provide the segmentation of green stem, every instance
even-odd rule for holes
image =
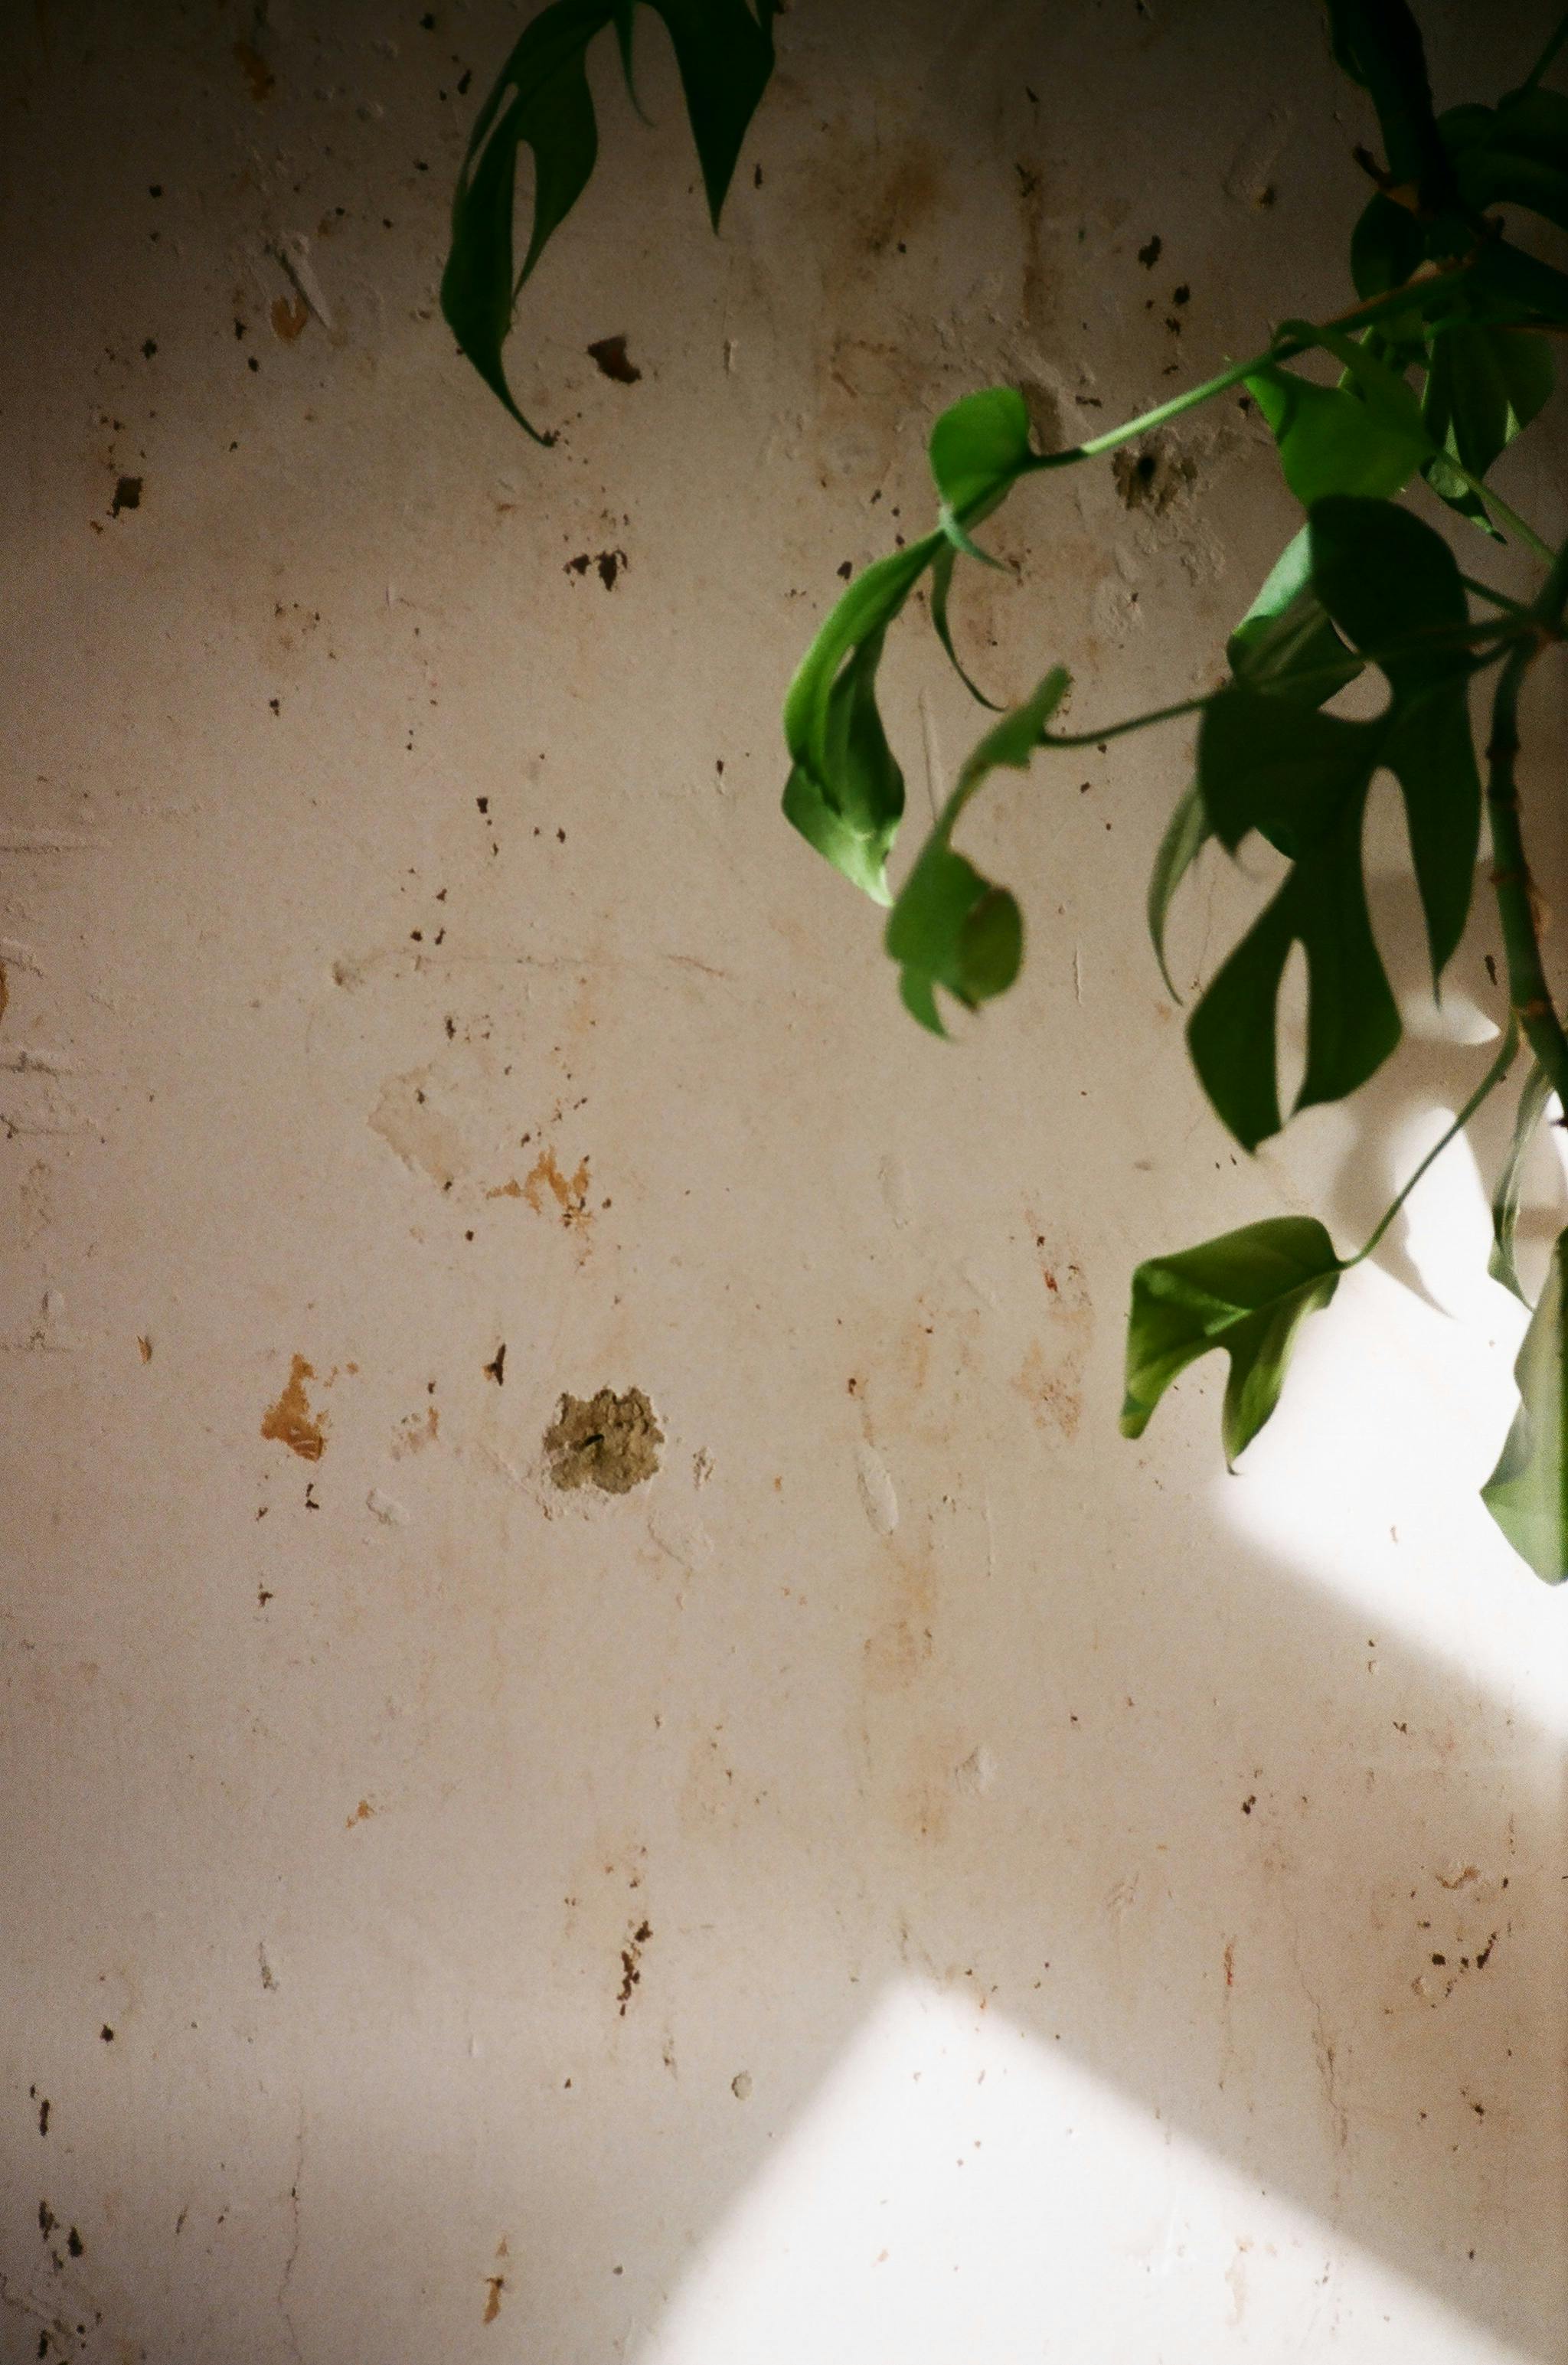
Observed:
[[[1025,468],[1036,471],[1058,468],[1099,456],[1155,429],[1226,391],[1268,365],[1295,358],[1314,348],[1316,337],[1305,333],[1273,339],[1269,349],[1104,433],[1051,454],[1033,454]],[[1352,308],[1321,325],[1329,329],[1369,326],[1379,318],[1424,302],[1429,295],[1460,284],[1471,267],[1468,260]]]
[[[1360,1251],[1346,1261],[1345,1271],[1370,1258],[1381,1243],[1399,1212],[1433,1163],[1459,1134],[1463,1131],[1490,1093],[1501,1082],[1517,1056],[1519,1045],[1519,1030],[1511,1016],[1501,1048],[1491,1068],[1432,1149],[1421,1160],[1397,1194]]]
[[[1527,92],[1534,89],[1568,39],[1568,14],[1564,14],[1521,88]]]
[[[1363,660],[1384,668],[1406,656],[1447,646],[1457,646],[1497,635],[1497,645],[1478,655],[1473,670],[1494,663],[1518,633],[1497,621],[1489,621],[1425,633],[1381,651],[1356,652]],[[1234,685],[1230,681],[1209,692],[1131,717],[1107,726],[1074,734],[1041,733],[1041,745],[1067,749],[1100,745],[1144,728],[1201,712]],[[1287,678],[1288,693],[1293,697],[1302,690],[1338,684],[1344,679],[1343,665],[1308,668]],[[1527,611],[1521,612],[1530,625],[1530,647],[1537,645],[1536,619]]]

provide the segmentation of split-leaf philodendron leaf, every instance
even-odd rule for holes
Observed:
[[[1232,1464],[1274,1411],[1297,1330],[1307,1315],[1330,1304],[1344,1268],[1322,1223],[1310,1216],[1284,1216],[1257,1222],[1186,1250],[1140,1263],[1134,1276],[1126,1352],[1126,1397],[1120,1423],[1125,1436],[1139,1437],[1167,1388],[1190,1363],[1218,1347],[1230,1358],[1221,1429],[1226,1460]]]
[[[476,119],[454,196],[451,244],[441,289],[442,310],[462,351],[514,418],[538,443],[551,442],[526,420],[510,391],[503,355],[519,292],[591,177],[598,149],[597,119],[586,69],[586,52],[593,38],[614,22],[630,89],[632,23],[637,0],[552,0],[519,38]],[[714,228],[746,129],[773,69],[772,0],[642,0],[663,19],[672,39]],[[513,230],[519,150],[533,152],[534,180],[532,230],[521,267],[515,268]]]
[[[1307,1060],[1297,1107],[1342,1097],[1366,1081],[1400,1039],[1400,1017],[1372,933],[1361,864],[1363,812],[1374,773],[1386,767],[1402,787],[1435,981],[1459,941],[1469,909],[1479,835],[1480,791],[1466,705],[1465,596],[1451,553],[1431,528],[1385,503],[1337,498],[1317,504],[1309,524],[1310,583],[1327,615],[1354,646],[1381,665],[1392,694],[1383,715],[1361,722],[1305,708],[1301,700],[1236,678],[1207,705],[1199,733],[1197,772],[1204,806],[1214,833],[1231,852],[1254,830],[1293,857],[1287,879],[1209,985],[1188,1026],[1191,1055],[1218,1114],[1248,1149],[1280,1129],[1276,1005],[1287,958],[1297,943],[1307,957]]]
[[[1568,1272],[1567,1231],[1555,1243],[1547,1279],[1514,1368],[1521,1402],[1495,1472],[1482,1491],[1488,1510],[1513,1547],[1545,1581],[1558,1584],[1568,1573],[1568,1339],[1565,1276]]]

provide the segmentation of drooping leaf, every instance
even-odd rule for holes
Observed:
[[[1304,525],[1287,546],[1227,643],[1226,654],[1234,678],[1281,697],[1297,697],[1316,707],[1361,672],[1363,663],[1341,640],[1312,585],[1309,529]],[[1147,898],[1148,922],[1164,984],[1179,1004],[1182,999],[1171,979],[1166,954],[1167,925],[1175,892],[1214,832],[1196,780],[1179,800],[1157,853]]]
[[[1522,1171],[1527,1154],[1552,1093],[1550,1082],[1541,1067],[1532,1062],[1520,1093],[1509,1149],[1500,1172],[1493,1202],[1493,1245],[1488,1260],[1488,1273],[1525,1303],[1529,1303],[1517,1268],[1516,1241]]]
[[[1417,398],[1397,374],[1350,340],[1293,321],[1281,333],[1301,331],[1338,353],[1354,381],[1329,388],[1277,364],[1248,378],[1247,384],[1275,436],[1285,480],[1305,509],[1334,494],[1383,499],[1399,492],[1433,450]]]
[[[1219,1347],[1230,1359],[1221,1429],[1227,1463],[1233,1463],[1271,1416],[1277,1403],[1297,1329],[1307,1315],[1330,1304],[1344,1268],[1323,1225],[1315,1218],[1286,1216],[1252,1224],[1192,1249],[1139,1264],[1134,1275],[1126,1351],[1126,1398],[1120,1421],[1124,1436],[1139,1437],[1170,1384],[1193,1362]]]
[[[934,628],[954,670],[977,702],[992,712],[1002,712],[999,702],[991,700],[980,689],[961,661],[953,638],[948,610],[953,574],[959,552],[949,537],[946,547],[938,551],[932,566],[930,611]]]
[[[945,517],[970,525],[989,514],[1015,480],[1034,465],[1028,414],[1022,395],[1012,387],[983,389],[948,408],[936,420],[929,441],[929,462]]]
[[[598,153],[597,118],[585,69],[588,46],[613,20],[631,93],[633,0],[552,0],[520,36],[475,121],[454,196],[451,244],[441,289],[442,310],[462,351],[514,418],[537,443],[552,442],[523,416],[510,389],[503,353],[518,294],[590,178]],[[645,0],[663,18],[672,37],[714,227],[744,134],[771,73],[774,1],[697,0]],[[515,270],[513,224],[519,151],[525,147],[533,153],[534,181],[531,235],[521,270]]]
[[[1437,125],[1420,33],[1415,17],[1403,0],[1327,0],[1333,51],[1341,69],[1368,90],[1377,113],[1390,174],[1394,183],[1417,186],[1428,205],[1439,203],[1447,195],[1450,167]]]
[[[1384,503],[1337,499],[1320,502],[1310,518],[1311,584],[1330,618],[1385,674],[1392,696],[1383,715],[1362,722],[1318,712],[1241,679],[1231,682],[1206,708],[1198,737],[1198,779],[1210,826],[1230,851],[1255,829],[1292,858],[1286,880],[1213,980],[1188,1025],[1193,1061],[1219,1115],[1248,1149],[1280,1128],[1276,1003],[1292,947],[1302,945],[1308,972],[1307,1059],[1297,1107],[1341,1097],[1366,1081],[1400,1039],[1399,1013],[1372,934],[1361,864],[1362,820],[1373,774],[1383,766],[1394,771],[1403,793],[1436,981],[1459,939],[1469,907],[1479,833],[1480,791],[1465,700],[1465,649],[1442,636],[1465,623],[1464,591],[1448,545],[1413,516]]]
[[[1568,1234],[1563,1233],[1554,1246],[1547,1279],[1514,1367],[1521,1402],[1495,1468],[1482,1492],[1483,1501],[1509,1542],[1544,1581],[1557,1585],[1568,1575],[1568,1330],[1565,1327],[1565,1277],[1568,1273]]]
[[[1553,363],[1544,336],[1479,323],[1451,326],[1432,339],[1428,372],[1422,406],[1423,419],[1439,454],[1425,465],[1426,479],[1446,502],[1500,539],[1479,496],[1448,463],[1450,454],[1473,476],[1484,476],[1507,444],[1540,410],[1554,388]]]
[[[876,701],[876,678],[887,628],[900,612],[920,577],[946,545],[940,531],[876,563],[848,586],[823,624],[797,671],[784,702],[784,734],[792,766],[784,794],[784,812],[793,825],[850,880],[879,902],[891,902],[884,869],[904,805],[903,778],[887,739]]]
[[[1030,700],[1005,714],[973,749],[935,826],[909,874],[890,916],[885,938],[888,952],[901,966],[900,990],[907,1009],[931,1032],[946,1035],[935,992],[939,985],[971,1010],[1012,986],[1022,962],[1022,918],[1013,895],[983,878],[950,843],[957,820],[989,774],[1002,765],[1025,770],[1040,744],[1043,729],[1069,686],[1066,672],[1056,667],[1042,681]]]
[[[1568,96],[1540,86],[1513,93],[1493,108],[1471,105],[1448,111],[1438,125],[1451,161],[1461,201],[1475,214],[1484,214],[1499,205],[1518,205],[1568,230]]]

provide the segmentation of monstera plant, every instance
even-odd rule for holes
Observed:
[[[935,524],[848,583],[798,667],[784,703],[787,819],[863,896],[890,908],[884,938],[908,1012],[941,1036],[945,998],[974,1011],[1014,983],[1025,951],[1021,909],[954,844],[964,813],[997,768],[1195,717],[1195,749],[1155,864],[1146,908],[1158,961],[1177,891],[1211,841],[1233,856],[1256,835],[1283,857],[1284,875],[1202,991],[1186,1024],[1189,1056],[1218,1119],[1249,1152],[1282,1128],[1278,1010],[1285,967],[1299,946],[1306,972],[1306,1055],[1295,1110],[1353,1093],[1397,1050],[1401,1021],[1369,910],[1361,841],[1372,782],[1391,773],[1402,797],[1434,987],[1466,930],[1485,835],[1506,958],[1509,1014],[1496,1055],[1446,1135],[1354,1255],[1341,1255],[1317,1218],[1275,1216],[1140,1264],[1133,1279],[1122,1428],[1137,1437],[1180,1372],[1215,1348],[1228,1356],[1222,1442],[1233,1462],[1275,1410],[1299,1326],[1376,1247],[1425,1168],[1506,1082],[1517,1088],[1517,1120],[1494,1203],[1493,1276],[1523,1297],[1514,1254],[1521,1164],[1536,1128],[1568,1107],[1568,1037],[1545,970],[1518,782],[1520,701],[1530,668],[1562,651],[1568,602],[1568,545],[1555,550],[1488,482],[1495,462],[1541,411],[1553,387],[1551,339],[1568,326],[1568,273],[1536,250],[1568,229],[1568,99],[1544,82],[1568,35],[1567,17],[1526,77],[1495,100],[1435,111],[1419,31],[1404,0],[1327,0],[1334,55],[1376,111],[1383,153],[1356,152],[1375,187],[1352,232],[1346,306],[1328,320],[1284,319],[1251,357],[1086,443],[1039,450],[1021,391],[978,390],[939,417],[929,438]],[[1078,733],[1057,723],[1070,680],[1059,666],[982,734],[895,895],[887,870],[905,807],[903,778],[878,706],[884,639],[921,586],[938,644],[977,700],[948,622],[958,565],[996,565],[975,536],[1005,500],[1037,479],[1103,458],[1237,387],[1257,403],[1304,519],[1226,645],[1226,678],[1209,693]],[[599,31],[614,28],[630,86],[634,0],[554,0],[525,28],[476,121],[456,196],[442,305],[460,346],[521,424],[502,361],[520,288],[592,174],[598,133],[584,55]],[[1483,1498],[1510,1543],[1549,1582],[1568,1575],[1568,1230],[1557,1242],[1516,1364],[1520,1405]],[[646,0],[672,37],[713,222],[772,67],[771,0]],[[1524,600],[1469,573],[1434,521],[1445,510],[1460,542],[1514,544],[1540,570]],[[533,152],[532,225],[520,270],[513,250],[514,177],[522,145]],[[1335,695],[1365,676],[1380,693],[1374,713],[1335,712]]]

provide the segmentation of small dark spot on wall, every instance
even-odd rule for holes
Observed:
[[[628,357],[626,335],[622,333],[599,340],[588,345],[587,352],[604,376],[617,383],[629,386],[639,382],[643,373]]]
[[[1145,508],[1160,516],[1196,481],[1197,465],[1166,438],[1157,437],[1148,439],[1136,454],[1127,448],[1117,452],[1113,458],[1113,477],[1124,504],[1130,511]]]
[[[38,2209],[38,2219],[41,2238],[47,2241],[58,2221],[46,2200],[40,2200]]]
[[[41,2137],[48,2135],[51,2104],[48,2098],[41,2098],[39,2102],[39,2132]]]
[[[853,571],[853,562],[847,559],[841,563],[836,571],[839,578],[846,582],[850,580]]]
[[[151,359],[158,353],[158,347],[156,342],[151,336],[143,341],[141,351],[144,358]]]
[[[465,69],[457,81],[455,87],[459,96],[466,95],[472,83],[472,69]]]
[[[1137,261],[1147,269],[1152,269],[1158,262],[1163,250],[1163,241],[1159,234],[1154,234],[1137,252]]]
[[[1251,1794],[1241,1803],[1241,1811],[1244,1816],[1250,1816],[1256,1805],[1256,1794]]]
[[[115,2042],[115,2031],[109,2024],[104,2023],[100,2030],[100,2040],[106,2044]]]
[[[76,2227],[73,2225],[69,2230],[67,2240],[67,2248],[73,2259],[80,2259],[84,2254],[85,2246]]]
[[[140,476],[123,475],[118,477],[109,511],[111,518],[117,518],[124,511],[140,509],[144,480]]]
[[[499,1386],[504,1385],[504,1370],[507,1349],[504,1341],[499,1344],[493,1359],[482,1366],[484,1375]]]

